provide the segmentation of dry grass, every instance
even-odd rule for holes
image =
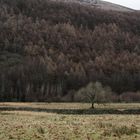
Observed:
[[[39,102],[35,103],[22,103],[14,102],[16,103],[10,102],[3,102],[5,103],[0,103],[0,107],[24,107],[39,108],[55,109],[89,109],[91,105],[87,103],[37,103]],[[106,104],[98,104],[100,105],[96,104],[95,103],[95,108],[103,108],[118,109],[137,109],[139,108],[140,110],[140,103],[120,103],[122,104],[118,103],[108,103]]]
[[[17,140],[127,140],[125,139],[132,140],[140,140],[140,115],[111,115],[107,114],[99,115],[69,115],[53,113],[33,111],[16,111],[0,111],[0,140],[6,140],[10,139]],[[31,103],[0,103],[0,107],[6,107],[4,106],[10,107],[12,106],[20,108],[21,107],[41,108],[58,109],[88,109],[90,105],[89,104],[69,103]],[[140,104],[108,104],[107,106],[97,105],[95,107],[102,108],[108,108],[108,107],[112,108],[127,109],[140,108]]]

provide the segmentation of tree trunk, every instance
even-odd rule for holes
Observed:
[[[94,109],[94,103],[92,101],[92,107],[90,108]]]

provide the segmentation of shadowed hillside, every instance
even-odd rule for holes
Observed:
[[[1,0],[0,3],[0,82],[0,100],[9,101],[53,101],[68,100],[73,101],[73,97],[76,91],[90,82],[100,81],[103,85],[111,87],[112,91],[116,94],[113,96],[123,94],[125,99],[129,93],[130,99],[139,100],[139,94],[131,93],[130,92],[135,92],[140,90],[139,81],[140,83],[140,17],[139,12],[119,12],[103,10],[96,8],[92,8],[74,3],[67,3],[44,0]]]

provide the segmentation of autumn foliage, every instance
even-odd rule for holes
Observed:
[[[139,82],[140,84],[140,12],[127,12],[103,11],[103,10],[86,7],[78,4],[68,4],[61,2],[54,2],[47,0],[1,0],[0,3],[0,99],[6,101],[60,101],[62,97],[67,95],[72,90],[78,90],[92,81],[93,82],[99,81],[105,86],[110,86],[115,93],[119,95],[124,92],[139,91],[140,89]]]

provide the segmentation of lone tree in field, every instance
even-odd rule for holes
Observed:
[[[108,87],[103,87],[101,83],[98,82],[94,83],[90,82],[92,83],[90,83],[85,87],[80,89],[77,93],[76,98],[81,101],[87,101],[91,103],[91,108],[94,109],[94,104],[96,103],[100,104],[98,103],[104,103],[108,101],[109,101],[110,96],[111,92],[111,89]]]

